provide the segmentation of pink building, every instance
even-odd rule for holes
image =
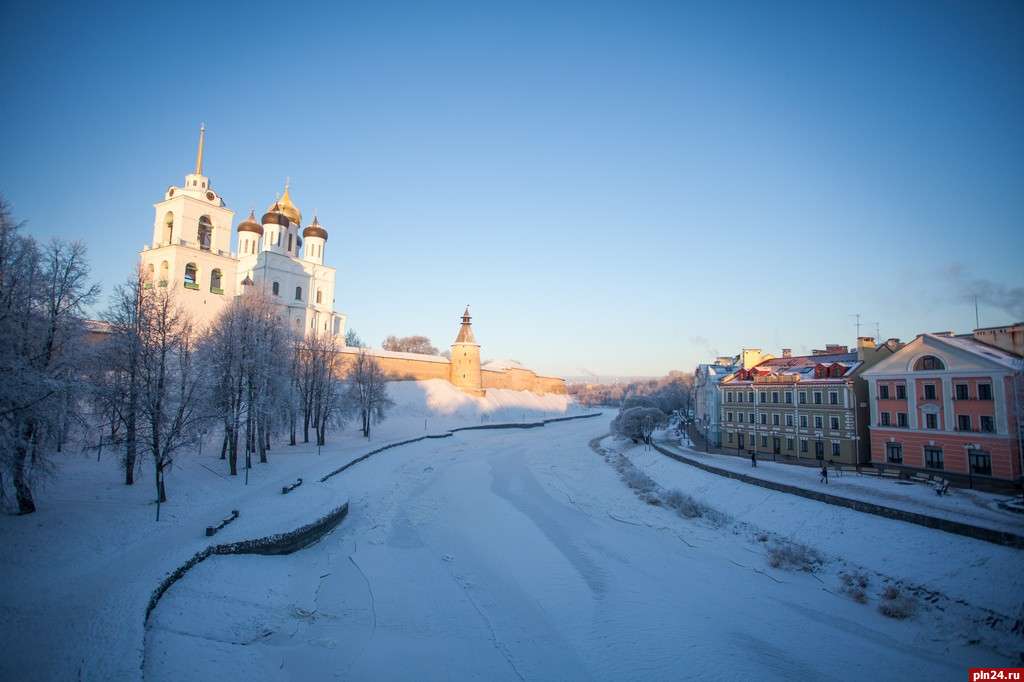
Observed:
[[[1004,487],[1021,481],[1022,413],[1024,406],[1024,358],[1012,350],[1024,327],[1024,323],[998,328],[979,330],[967,336],[950,333],[924,334],[862,374],[869,383],[871,463],[884,467],[941,474],[955,484],[988,487]],[[993,333],[993,329],[1006,330],[1005,334]]]

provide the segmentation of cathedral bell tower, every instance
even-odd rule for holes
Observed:
[[[486,394],[482,386],[480,355],[480,346],[476,343],[471,324],[471,318],[468,304],[463,315],[460,329],[456,339],[451,348],[450,382],[467,394],[482,397]]]
[[[194,170],[185,176],[184,185],[168,187],[163,199],[154,205],[155,210],[152,240],[140,253],[140,260],[149,287],[167,287],[177,290],[182,304],[200,324],[210,323],[236,292],[236,259],[231,250],[233,213],[211,186],[209,179],[203,172],[205,129],[204,124],[200,129]]]

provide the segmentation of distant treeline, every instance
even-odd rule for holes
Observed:
[[[588,406],[608,406],[621,407],[625,401],[658,407],[666,414],[671,414],[674,410],[687,411],[691,408],[693,381],[692,374],[679,371],[670,371],[667,376],[656,379],[608,384],[569,383],[567,387],[568,393],[574,396],[580,404]]]

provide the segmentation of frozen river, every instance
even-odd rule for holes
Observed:
[[[200,565],[168,592],[154,613],[146,643],[147,680],[212,679],[667,679],[720,677],[726,679],[961,679],[975,651],[932,631],[926,619],[894,621],[835,592],[835,586],[810,574],[768,570],[762,549],[732,523],[720,528],[642,503],[588,443],[607,431],[607,418],[555,424],[532,430],[470,432],[387,451],[345,472],[335,485],[351,497],[351,512],[338,529],[315,546],[286,557],[215,557]]]

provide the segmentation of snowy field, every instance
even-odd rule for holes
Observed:
[[[606,437],[601,455],[589,446],[607,431],[609,416],[523,431],[476,431],[410,445],[369,460],[336,477],[338,491],[353,501],[349,517],[319,544],[288,557],[213,557],[169,590],[154,613],[145,639],[147,680],[216,679],[482,679],[888,679],[961,680],[969,666],[1011,665],[1024,642],[1006,623],[1020,617],[1023,592],[1020,551],[839,508],[721,478]],[[665,489],[678,488],[706,507],[701,518],[684,518],[667,507],[648,504],[624,483],[618,450]],[[813,572],[770,567],[768,552],[793,540],[809,544],[823,557]],[[908,619],[890,619],[879,612],[879,595],[889,586],[901,589]],[[854,571],[865,578],[864,604],[842,592],[840,573]]]
[[[947,495],[938,496],[930,485],[882,477],[860,475],[850,472],[844,472],[837,476],[831,467],[827,487],[819,481],[820,468],[779,463],[759,458],[757,468],[752,468],[747,457],[708,453],[691,448],[675,445],[681,454],[714,467],[808,489],[825,491],[830,494],[942,518],[946,518],[993,529],[1024,535],[1024,515],[1001,508],[999,502],[1014,497],[961,488],[951,488]],[[665,440],[664,445],[672,446],[672,442]]]
[[[167,477],[168,502],[162,506],[160,522],[156,522],[151,461],[143,460],[136,485],[125,487],[116,454],[105,448],[98,462],[95,450],[84,453],[74,447],[58,459],[58,468],[51,480],[35,490],[39,511],[29,516],[0,515],[0,639],[5,647],[0,659],[0,680],[130,680],[142,677],[143,621],[147,601],[161,579],[211,542],[203,533],[237,508],[242,515],[213,539],[216,543],[255,538],[294,529],[312,521],[346,501],[339,477],[320,485],[317,478],[373,448],[428,433],[443,433],[449,428],[489,423],[528,421],[582,412],[568,397],[497,389],[482,399],[466,396],[444,381],[390,383],[389,391],[396,404],[387,420],[374,429],[369,442],[352,429],[330,432],[320,455],[310,444],[288,447],[275,442],[267,464],[254,464],[246,486],[243,470],[237,478],[228,477],[226,462],[219,459],[219,434],[212,434],[202,451],[180,455]],[[306,483],[290,495],[280,495],[281,486],[292,483],[301,476]]]

